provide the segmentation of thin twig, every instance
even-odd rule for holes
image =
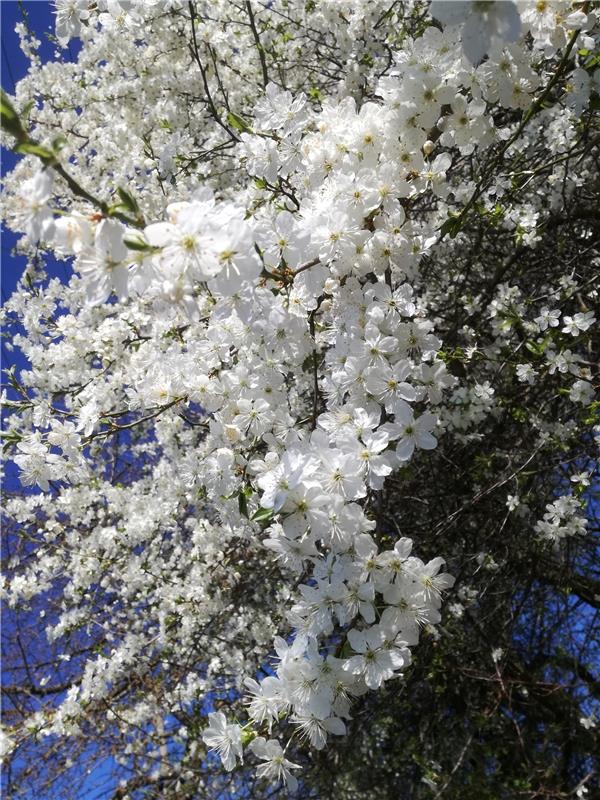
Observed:
[[[269,81],[264,49],[261,43],[259,34],[256,27],[254,14],[252,9],[251,2],[247,0],[246,4],[250,25],[256,45],[259,55],[261,67],[263,88],[266,87]]]
[[[195,24],[196,14],[192,1],[189,0],[188,5],[190,13],[192,30],[193,45],[190,45],[190,51],[199,68],[201,75],[207,103],[212,117],[222,129],[223,128],[234,141],[240,141],[239,137],[233,131],[222,119],[214,103],[209,87],[205,68],[200,57]]]

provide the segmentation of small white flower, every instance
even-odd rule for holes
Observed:
[[[563,333],[567,333],[573,336],[578,336],[579,333],[587,331],[595,322],[595,314],[592,312],[583,312],[581,313],[576,313],[573,317],[569,316],[565,316],[563,320],[565,324],[562,330]]]
[[[527,383],[533,385],[537,374],[536,370],[529,364],[518,364],[516,367],[516,372],[518,380],[523,383]]]
[[[534,320],[538,326],[540,331],[544,331],[552,327],[557,327],[559,324],[561,314],[560,310],[556,309],[551,310],[547,307],[543,307],[540,312],[539,316]]]
[[[284,781],[290,791],[295,791],[298,786],[298,781],[290,770],[300,769],[300,766],[286,759],[280,744],[277,740],[266,740],[262,737],[258,737],[251,742],[250,748],[258,758],[262,759],[263,763],[258,766],[256,770],[258,777],[280,783]]]
[[[506,505],[509,511],[513,511],[519,506],[520,502],[518,495],[507,495]]]
[[[589,730],[596,727],[596,721],[595,714],[591,713],[588,717],[581,717],[579,721],[582,726],[587,730]]]
[[[215,750],[221,758],[223,765],[227,771],[231,771],[235,767],[237,758],[243,761],[243,752],[241,740],[241,729],[239,725],[235,724],[228,724],[225,715],[220,712],[213,712],[209,714],[209,727],[203,732],[202,737],[203,741],[208,745],[211,750]]]

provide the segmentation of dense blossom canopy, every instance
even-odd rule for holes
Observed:
[[[32,68],[2,105],[5,144],[23,156],[4,182],[4,217],[30,261],[17,290],[5,305],[4,322],[29,366],[9,372],[4,439],[25,491],[7,500],[12,555],[4,588],[6,604],[43,631],[52,666],[21,677],[31,698],[6,729],[5,750],[14,756],[57,742],[109,742],[123,771],[119,797],[214,797],[252,785],[304,792],[317,751],[338,746],[371,694],[405,682],[421,647],[449,642],[505,567],[521,558],[516,544],[499,557],[502,539],[518,529],[522,548],[553,571],[591,535],[586,489],[593,483],[595,366],[592,345],[598,295],[598,156],[599,24],[593,4],[578,2],[320,1],[56,0],[56,46],[82,41],[76,61],[40,61],[37,41],[25,24],[17,28]],[[494,493],[497,528],[474,550],[455,531],[488,525],[468,510]],[[43,265],[48,254],[68,264],[69,281],[47,277]],[[441,788],[435,767],[422,765],[423,790]],[[581,576],[579,594],[597,608],[598,592]],[[579,694],[581,714],[593,726],[585,693]],[[582,775],[568,790],[586,790]],[[150,784],[157,794],[135,794]]]

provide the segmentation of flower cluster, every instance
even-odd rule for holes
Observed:
[[[585,534],[587,521],[581,514],[581,503],[575,496],[565,495],[547,505],[543,518],[536,523],[535,532],[541,537],[557,546],[563,538]]]
[[[443,594],[454,582],[439,551],[452,563],[453,543],[436,532],[433,544],[401,536],[398,509],[409,481],[428,483],[427,468],[437,456],[453,472],[455,453],[477,444],[482,469],[471,499],[447,515],[451,521],[497,488],[511,482],[521,518],[535,513],[534,488],[523,486],[530,453],[582,439],[595,392],[590,343],[597,289],[577,272],[575,251],[564,270],[543,242],[562,223],[566,204],[579,246],[593,249],[590,216],[576,198],[592,181],[594,164],[580,120],[598,87],[596,15],[571,3],[386,3],[315,3],[211,4],[210,14],[183,0],[57,0],[56,36],[62,45],[79,36],[83,45],[76,64],[36,63],[5,108],[15,149],[25,156],[6,180],[6,218],[29,258],[28,270],[4,312],[29,366],[10,377],[5,431],[23,484],[42,490],[10,501],[9,513],[32,534],[37,549],[5,588],[11,608],[56,586],[64,601],[45,629],[53,643],[101,630],[101,646],[89,648],[78,679],[52,713],[35,713],[28,728],[41,735],[81,736],[85,714],[105,703],[102,720],[133,739],[126,757],[139,758],[148,770],[155,751],[143,736],[158,718],[183,718],[181,740],[195,737],[176,772],[191,771],[200,738],[230,772],[250,758],[259,778],[298,787],[291,741],[323,749],[330,734],[343,736],[359,698],[402,676],[423,633],[438,636]],[[578,499],[568,496],[542,505],[531,523],[543,544],[586,533]],[[503,453],[486,455],[486,437],[510,423],[524,426],[523,449],[514,439]],[[46,279],[39,260],[45,252],[68,262],[69,280]],[[462,587],[452,613],[476,612],[477,592]],[[115,688],[137,680],[144,690],[125,702]],[[493,574],[501,566],[476,551],[470,561]],[[168,687],[145,689],[160,668],[169,669]],[[197,709],[212,708],[221,703],[198,728]],[[438,512],[424,499],[426,526]],[[45,99],[25,110],[35,92]]]

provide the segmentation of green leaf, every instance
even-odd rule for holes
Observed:
[[[261,522],[266,521],[270,521],[275,513],[272,508],[261,508],[251,517],[252,521]]]
[[[124,238],[124,243],[129,249],[137,251],[148,251],[154,249],[149,243],[144,240],[140,239],[136,239]]]
[[[243,118],[233,112],[229,111],[227,115],[227,121],[230,126],[236,130],[242,132],[252,132],[252,128],[247,124]]]
[[[238,503],[239,511],[244,517],[249,518],[249,514],[246,494],[242,490],[238,495]]]
[[[532,340],[528,340],[524,343],[527,350],[537,356],[542,356],[546,350],[548,346],[552,340],[552,335],[550,334],[545,337],[541,342],[536,342]]]
[[[246,746],[257,737],[257,732],[249,730],[247,731],[242,731],[241,736],[241,742],[244,747]]]
[[[539,343],[529,340],[525,342],[526,349],[533,354],[537,356],[542,356],[547,346],[547,342],[545,339],[543,342]]]
[[[459,232],[462,226],[462,221],[460,215],[456,215],[448,218],[443,224],[440,229],[440,233],[444,236],[447,234],[454,239]]]
[[[29,154],[37,156],[42,159],[52,161],[55,157],[54,153],[50,150],[32,141],[26,141],[16,145],[13,151],[20,154]]]
[[[121,204],[126,210],[136,214],[139,212],[139,206],[136,200],[131,193],[122,187],[117,187],[117,193],[121,200]]]
[[[18,139],[27,138],[22,126],[17,113],[10,102],[6,93],[2,90],[0,94],[0,119],[2,129],[6,131]]]
[[[6,93],[2,89],[0,96],[0,109],[2,116],[8,119],[18,119],[18,115],[10,102]]]
[[[25,105],[22,111],[22,116],[25,120],[29,120],[29,115],[31,111],[35,105],[35,101],[31,100]]]

